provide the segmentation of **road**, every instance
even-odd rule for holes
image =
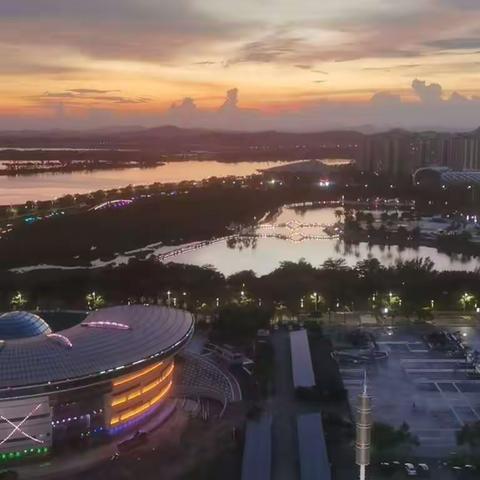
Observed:
[[[297,415],[319,411],[315,406],[301,402],[296,397],[292,377],[289,332],[284,330],[280,330],[273,333],[272,338],[272,344],[274,349],[275,367],[274,371],[275,391],[273,395],[266,404],[266,408],[273,418],[272,433],[272,480],[300,480],[300,468],[298,451],[297,428]]]
[[[273,417],[272,434],[272,476],[274,480],[294,480],[299,479],[298,453],[296,427],[296,400],[292,381],[289,338],[288,333],[284,331],[278,331],[273,334],[272,338],[275,362],[275,393],[269,402],[268,408],[271,412]]]
[[[76,473],[81,472],[94,467],[103,463],[111,457],[117,450],[117,444],[132,436],[132,432],[129,432],[123,436],[118,438],[113,442],[70,455],[57,457],[41,463],[11,467],[18,472],[21,478],[38,479],[57,479],[72,477]],[[162,434],[162,429],[157,430],[158,426],[167,421],[169,417],[175,413],[175,401],[169,401],[165,408],[155,415],[143,426],[142,431],[151,432],[149,436],[149,442],[155,438],[157,434]]]

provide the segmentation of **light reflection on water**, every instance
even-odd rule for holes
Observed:
[[[68,194],[85,193],[101,189],[111,189],[131,184],[142,185],[158,182],[163,183],[186,181],[199,181],[210,177],[241,176],[251,175],[259,170],[288,162],[247,162],[227,163],[212,161],[183,161],[181,162],[171,162],[161,166],[145,168],[134,168],[107,170],[81,171],[66,173],[45,173],[17,176],[0,176],[0,205],[20,203],[30,200],[46,200]]]
[[[319,266],[329,258],[344,258],[347,264],[353,267],[358,261],[370,258],[377,258],[384,266],[393,265],[399,260],[409,260],[421,257],[430,257],[434,263],[437,270],[474,270],[480,266],[479,260],[474,257],[464,258],[460,255],[452,256],[438,252],[435,248],[422,246],[416,249],[406,248],[401,250],[396,246],[370,246],[366,243],[361,243],[357,245],[348,245],[337,239],[304,240],[298,243],[277,238],[258,238],[248,247],[238,242],[236,248],[228,248],[226,242],[216,243],[203,248],[178,255],[172,261],[202,266],[211,265],[224,274],[229,275],[242,270],[253,270],[259,275],[267,274],[277,268],[282,261],[292,261],[296,262],[303,258],[314,266]],[[304,211],[300,213],[292,209],[283,209],[274,222],[279,223],[285,223],[295,219],[301,223],[315,223],[332,224],[337,221],[334,208],[318,208]]]

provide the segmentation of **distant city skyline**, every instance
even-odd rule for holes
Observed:
[[[110,125],[134,125],[149,126],[169,123],[181,126],[254,130],[268,128],[287,130],[319,130],[331,128],[432,128],[456,130],[475,128],[480,125],[480,3],[476,0],[325,0],[321,2],[310,0],[245,0],[240,3],[221,0],[85,0],[78,2],[58,0],[7,0],[0,4],[0,129],[39,128],[91,128]]]

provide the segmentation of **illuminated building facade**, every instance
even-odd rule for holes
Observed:
[[[0,332],[6,339],[0,341],[0,462],[14,460],[25,455],[45,455],[53,447],[97,434],[114,435],[122,431],[135,428],[164,407],[173,384],[174,356],[189,340],[193,332],[193,319],[188,312],[163,307],[134,305],[108,308],[90,313],[83,322],[69,329],[54,333],[40,317],[24,312],[12,312],[0,316]]]

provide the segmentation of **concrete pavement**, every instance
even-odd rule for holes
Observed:
[[[289,332],[285,330],[278,330],[273,333],[271,338],[274,351],[275,366],[274,373],[275,392],[267,402],[266,407],[267,412],[273,416],[272,439],[272,480],[300,480],[300,468],[297,432],[297,415],[307,413],[320,412],[319,408],[313,404],[306,403],[298,400],[296,396],[292,377]]]

